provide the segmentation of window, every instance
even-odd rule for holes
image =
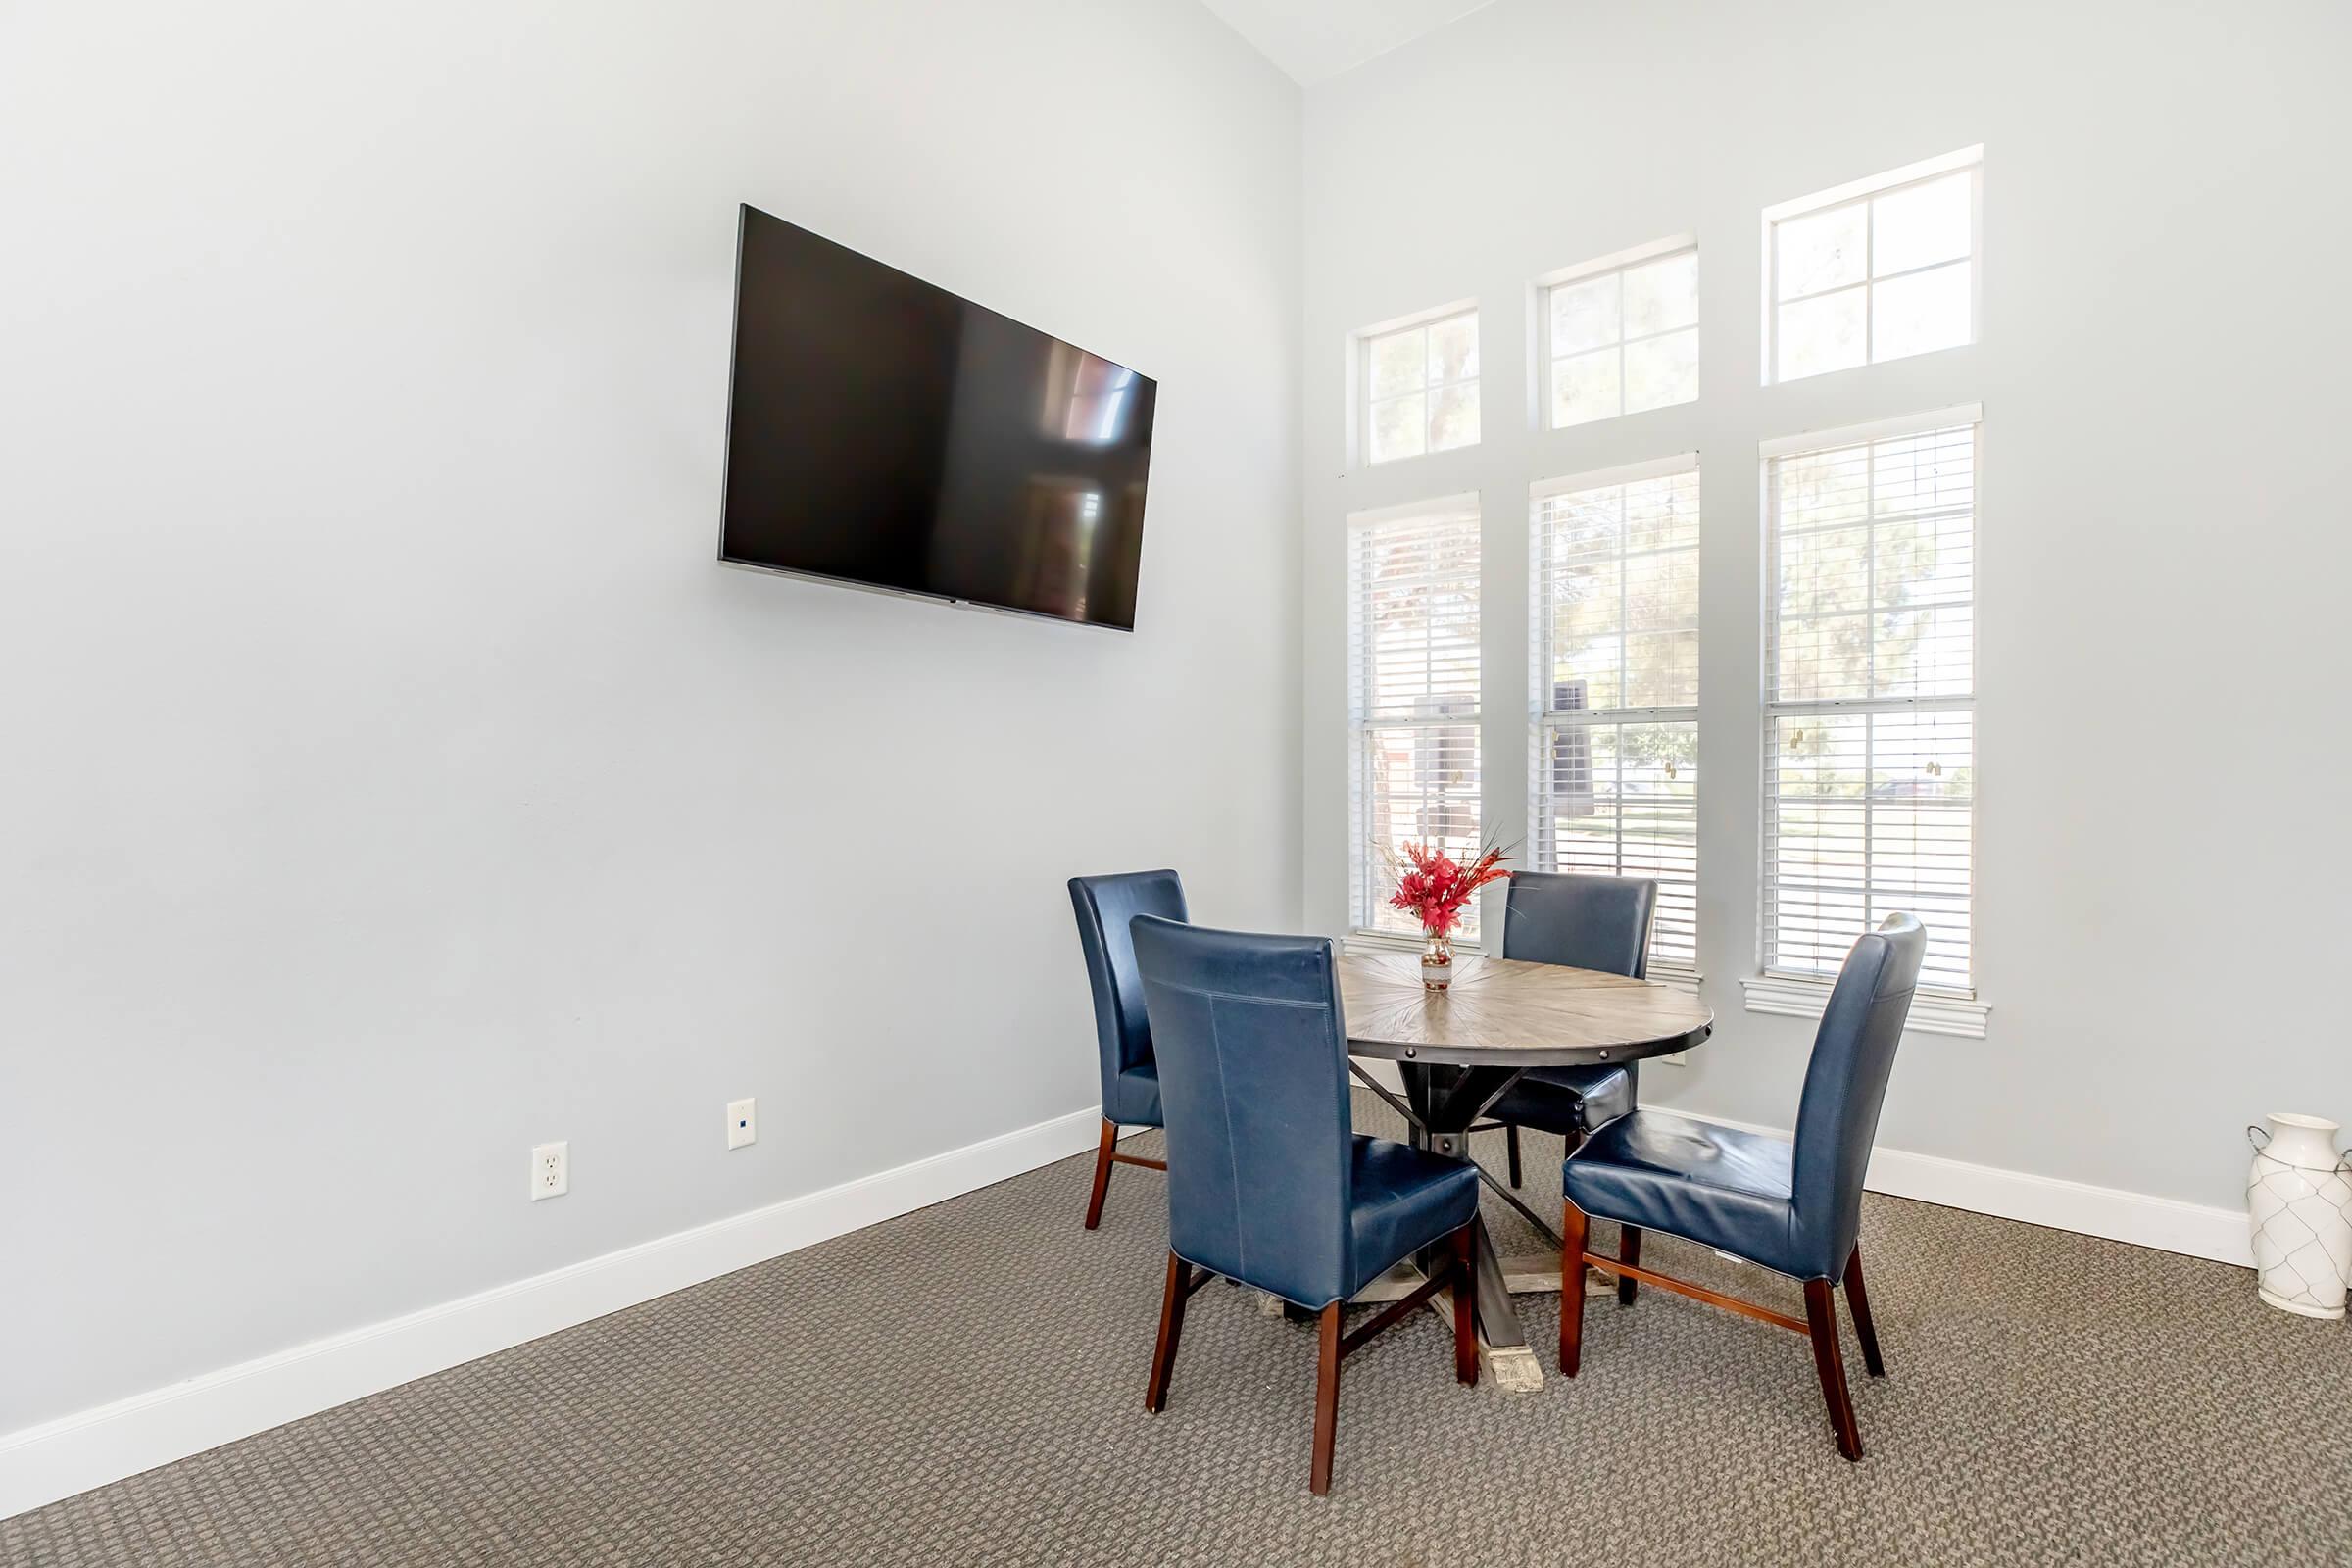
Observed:
[[[1697,254],[1695,247],[1678,244],[1671,252],[1615,265],[1599,262],[1546,287],[1543,312],[1550,426],[1555,428],[1696,400],[1699,382]]]
[[[1473,308],[1396,329],[1365,333],[1359,338],[1366,461],[1375,464],[1476,444],[1480,438],[1478,312]]]
[[[1350,854],[1352,922],[1358,929],[1417,933],[1417,924],[1386,904],[1395,886],[1395,854],[1407,840],[1431,841],[1458,857],[1476,853],[1481,834],[1480,751],[1480,518],[1476,496],[1465,496],[1349,518],[1349,652],[1351,727]],[[1460,935],[1476,936],[1476,905],[1471,906]]]
[[[1660,885],[1651,949],[1653,964],[1695,968],[1700,479],[1695,455],[1610,472],[1535,485],[1531,519],[1533,701],[1536,716],[1530,818],[1535,869],[1650,877]]]
[[[1853,941],[1892,911],[1914,912],[1930,929],[1922,985],[1965,992],[1972,989],[1974,542],[1979,413],[1971,408],[1834,437],[1807,437],[1766,457],[1767,512],[1762,957],[1767,974],[1834,976]]]
[[[1972,343],[1975,334],[1981,147],[1766,211],[1768,380],[1784,381]]]

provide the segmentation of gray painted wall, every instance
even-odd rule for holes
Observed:
[[[315,6],[233,0],[210,7],[10,7],[0,24],[0,1432],[1006,1132],[1095,1102],[1091,1015],[1062,880],[1072,872],[1178,864],[1204,918],[1297,927],[1298,89],[1191,0],[619,4]],[[737,201],[748,200],[1160,378],[1140,617],[1132,639],[727,570],[714,564]],[[525,1202],[529,1146],[570,1141],[570,1195]],[[723,1152],[724,1102],[759,1096],[760,1142]]]

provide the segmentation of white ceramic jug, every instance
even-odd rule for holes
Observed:
[[[2248,1184],[2248,1212],[2261,1299],[2274,1306],[2305,1316],[2339,1320],[2346,1315],[2347,1281],[2352,1278],[2352,1175],[2333,1142],[2339,1124],[2318,1117],[2288,1113],[2268,1115],[2269,1130],[2249,1126],[2247,1134],[2255,1149]]]

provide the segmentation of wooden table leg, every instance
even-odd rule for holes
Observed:
[[[1543,1372],[1513,1304],[1504,1271],[1482,1217],[1474,1226],[1479,1338],[1487,1373],[1498,1387],[1510,1392],[1537,1392],[1543,1387]],[[1473,1120],[1490,1086],[1497,1088],[1518,1074],[1500,1069],[1443,1069],[1442,1075],[1416,1063],[1400,1064],[1409,1102],[1417,1117],[1427,1118],[1443,1103],[1468,1106]],[[1473,1163],[1465,1120],[1461,1126],[1432,1127],[1425,1122],[1411,1127],[1408,1135],[1414,1147],[1466,1163]],[[1425,1252],[1414,1260],[1422,1272],[1441,1265],[1439,1259]],[[1445,1311],[1451,1312],[1449,1294]]]
[[[1481,1225],[1476,1233],[1479,1273],[1477,1311],[1481,1349],[1487,1375],[1510,1392],[1535,1392],[1543,1386],[1543,1370],[1508,1298],[1511,1291],[1557,1290],[1556,1258],[1548,1280],[1537,1281],[1524,1274],[1508,1272],[1520,1259],[1506,1263],[1496,1258]],[[1351,1298],[1348,1304],[1358,1306],[1390,1302],[1409,1295],[1427,1276],[1408,1260],[1384,1273]],[[1454,1322],[1453,1293],[1443,1290],[1429,1299],[1431,1307],[1448,1326]]]
[[[1483,1221],[1476,1226],[1477,1306],[1481,1346],[1489,1374],[1500,1388],[1513,1393],[1540,1392],[1544,1378],[1534,1348],[1529,1345],[1499,1260]]]

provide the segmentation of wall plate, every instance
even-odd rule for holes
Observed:
[[[559,1141],[538,1146],[531,1150],[529,1199],[534,1201],[564,1195],[568,1190],[568,1141]]]

